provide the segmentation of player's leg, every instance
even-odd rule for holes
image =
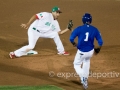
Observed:
[[[58,54],[69,55],[69,53],[65,52],[64,46],[63,45],[57,32],[52,32],[48,34],[46,33],[44,37],[51,38],[53,39],[57,47],[58,53]]]
[[[89,76],[90,64],[90,59],[92,56],[94,52],[94,50],[90,50],[92,51],[86,52],[85,58],[83,62],[83,69],[84,77],[88,78]]]
[[[73,65],[74,63],[74,68],[76,72],[79,76],[81,80],[81,85],[82,83],[85,90],[86,90],[88,86],[87,82],[87,78],[84,77],[86,77],[84,71],[83,67],[84,63],[83,63],[85,59],[86,55],[86,53],[84,52],[82,52],[78,50],[75,57],[74,61]],[[81,65],[82,65],[82,66],[81,67]]]
[[[36,31],[35,31],[30,27],[28,31],[28,45],[24,46],[21,48],[15,51],[14,52],[14,53],[16,57],[20,57],[24,55],[26,55],[27,52],[35,47],[37,41],[39,37],[39,33]],[[10,55],[10,57],[11,57],[11,56]]]
[[[85,58],[83,62],[83,76],[84,74],[83,81],[83,86],[85,89],[88,88],[88,79],[89,75],[90,63],[90,58],[92,57],[94,50],[92,50],[90,51],[85,53]]]
[[[90,58],[86,59],[83,61],[83,69],[84,77],[88,78],[89,74],[90,64]]]
[[[86,58],[88,59],[84,59],[83,64],[83,68],[82,66],[83,70],[83,77],[81,79],[83,86],[85,90],[88,88],[88,79],[90,66],[90,58]]]
[[[57,32],[56,34],[55,34],[53,39],[57,47],[58,53],[60,55],[69,55],[69,53],[65,51],[64,47],[58,34]]]
[[[82,53],[78,50],[75,56],[74,63],[73,61],[74,67],[74,68],[77,74],[79,75],[81,82],[82,83],[83,74],[83,70],[82,65],[84,58],[83,53]]]
[[[58,52],[60,53],[64,52],[64,48],[59,36],[58,33],[56,33],[53,39],[57,47]]]

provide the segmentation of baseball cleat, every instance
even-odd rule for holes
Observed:
[[[14,53],[15,52],[10,52],[9,55],[10,58],[13,59],[16,57]]]
[[[58,55],[71,55],[67,52],[63,52],[65,53],[58,53]]]
[[[87,90],[88,86],[88,83],[87,78],[83,77],[82,83],[83,85],[84,90]]]

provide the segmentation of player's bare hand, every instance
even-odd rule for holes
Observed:
[[[28,29],[29,28],[29,24],[21,24],[20,26],[23,28]]]

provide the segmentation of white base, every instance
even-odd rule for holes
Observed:
[[[28,55],[38,54],[38,52],[33,50],[31,50],[27,52],[27,56]]]

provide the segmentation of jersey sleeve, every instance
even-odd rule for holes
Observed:
[[[41,18],[45,17],[45,13],[37,13],[36,16],[37,19],[41,19]]]
[[[99,46],[102,46],[103,44],[103,42],[101,34],[97,29],[96,33],[96,37],[95,35],[97,41],[98,41]]]
[[[39,19],[37,15],[36,14],[36,19]]]

